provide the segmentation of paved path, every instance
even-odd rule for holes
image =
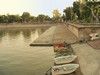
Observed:
[[[52,44],[53,42],[53,38],[56,27],[57,26],[53,26],[48,29],[42,34],[34,41],[33,42],[31,45],[32,46],[37,46],[35,45],[40,46],[47,46]]]
[[[64,42],[65,41],[67,43],[73,43],[77,41],[78,40],[74,34],[69,30],[68,29],[66,25],[61,25],[57,26],[57,27],[54,34],[54,39],[53,39],[55,44],[55,42]]]
[[[40,37],[35,40],[31,45],[44,45],[44,47],[46,43],[47,45],[45,46],[49,45],[53,45],[53,43],[58,42],[62,42],[66,41],[68,43],[73,43],[77,41],[77,39],[75,35],[70,31],[68,30],[66,25],[56,25],[58,26],[53,26],[47,30],[41,35],[40,36]]]
[[[79,62],[81,69],[81,70],[83,74],[84,75],[100,75],[100,50],[93,49],[92,47],[85,43],[86,44],[76,44],[72,45],[74,51],[78,57]]]

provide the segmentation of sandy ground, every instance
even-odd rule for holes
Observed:
[[[74,51],[78,57],[79,62],[81,69],[81,70],[83,74],[84,75],[100,75],[100,50],[96,50],[92,48],[92,47],[87,44],[75,44],[73,45],[72,46]]]

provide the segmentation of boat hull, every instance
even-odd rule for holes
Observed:
[[[77,57],[76,55],[67,55],[69,56],[65,56],[54,58],[54,63],[58,65],[61,64],[65,64],[73,62]]]
[[[68,74],[72,73],[77,70],[78,67],[79,69],[79,65],[77,64],[68,64],[64,65],[54,66],[52,68],[52,75],[57,75]]]

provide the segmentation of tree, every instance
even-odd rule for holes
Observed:
[[[17,23],[21,22],[21,17],[18,15],[11,15],[7,14],[8,19],[8,23],[12,23],[17,22]]]
[[[92,1],[88,0],[85,0],[85,3],[75,2],[73,3],[73,7],[74,15],[76,15],[77,16],[79,21],[90,22],[99,22],[100,20],[100,14],[99,16],[100,12],[100,2],[96,0],[90,0]]]
[[[52,20],[55,22],[60,22],[61,20],[61,15],[58,10],[53,10],[53,16]]]
[[[81,14],[80,3],[78,2],[74,2],[73,5],[73,11],[74,13],[78,18],[79,21],[81,18]]]
[[[88,10],[89,9],[91,13],[91,21],[94,22],[92,21],[99,22],[100,21],[99,18],[100,6],[100,2],[94,0],[89,2],[88,1],[85,5],[84,3],[85,8],[86,6]]]
[[[58,10],[53,10],[53,17],[61,17],[61,15]]]
[[[42,23],[48,21],[50,21],[50,17],[46,15],[41,14],[37,16],[37,21]]]
[[[74,20],[75,16],[73,12],[73,8],[71,7],[67,7],[66,10],[65,8],[63,12],[65,13],[65,17],[66,21],[69,21]]]
[[[30,21],[30,13],[26,12],[23,12],[22,16],[21,17],[23,21],[24,23],[25,21],[25,23]]]
[[[36,17],[34,16],[30,16],[30,22],[33,23],[37,22]]]
[[[91,11],[88,7],[84,6],[83,5],[81,15],[81,19],[86,22],[90,22],[91,20],[91,15],[92,17]]]

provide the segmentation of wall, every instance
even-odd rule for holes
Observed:
[[[89,34],[94,33],[98,33],[100,38],[100,27],[99,26],[97,27],[91,27],[93,26],[85,27],[86,26],[79,27],[75,25],[68,25],[68,29],[75,35],[76,35],[76,37],[80,40],[90,40],[90,38]]]
[[[68,29],[72,32],[73,32],[73,33],[78,39],[79,35],[78,28],[72,25],[68,25]]]
[[[79,31],[79,38],[81,39],[90,40],[90,38],[89,34],[94,33],[98,33],[100,38],[100,28],[90,27],[86,28],[88,27],[84,28],[86,27],[78,29]]]

